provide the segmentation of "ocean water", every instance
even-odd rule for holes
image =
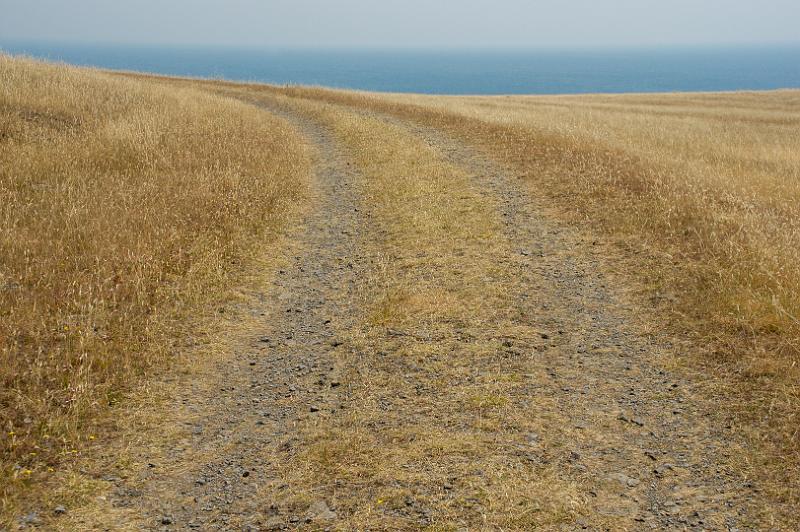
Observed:
[[[445,94],[544,94],[754,90],[800,87],[800,45],[745,47],[688,47],[636,49],[575,50],[411,51],[384,50],[364,51],[342,50],[271,50],[197,47],[118,46],[7,42],[0,41],[0,50],[75,64],[173,75],[288,84],[318,85],[376,91]]]

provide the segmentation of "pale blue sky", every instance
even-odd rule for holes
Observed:
[[[0,0],[0,40],[39,40],[128,43],[236,45],[253,46],[408,47],[557,47],[800,42],[800,0],[296,0]]]

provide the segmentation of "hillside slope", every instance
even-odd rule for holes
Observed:
[[[158,346],[182,346],[184,367],[157,362],[120,375],[139,375],[147,393],[136,387],[109,411],[119,418],[94,445],[88,442],[51,482],[32,473],[26,485],[43,487],[38,496],[21,495],[19,475],[7,492],[9,524],[32,522],[59,529],[566,529],[794,529],[798,505],[797,368],[798,262],[798,92],[764,94],[478,98],[387,95],[63,70],[41,76],[72,75],[165,97],[159,131],[184,131],[164,142],[137,144],[146,160],[164,160],[191,147],[195,154],[152,172],[140,165],[122,173],[141,187],[168,169],[189,180],[210,171],[241,172],[248,177],[232,217],[206,218],[191,228],[232,237],[237,265],[213,261],[217,274],[188,308],[216,310],[199,343],[192,313],[170,313],[169,329],[114,359],[122,362]],[[173,212],[195,212],[170,195],[144,211],[166,228]],[[71,150],[80,164],[94,159],[74,147],[110,146],[110,138],[80,136]],[[188,114],[175,95],[216,105],[213,116]],[[162,305],[193,291],[195,284],[177,284]],[[207,125],[208,142],[196,145],[187,131]],[[114,220],[135,214],[129,203],[113,212]],[[28,170],[5,178],[19,188]],[[211,286],[238,293],[221,301]],[[28,224],[52,217],[48,214],[23,218]],[[229,180],[210,177],[195,186]],[[27,64],[18,71],[52,68]],[[8,464],[23,464],[20,452]]]

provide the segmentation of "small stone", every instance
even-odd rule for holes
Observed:
[[[162,516],[162,517],[160,521],[162,525],[169,525],[173,523],[173,519],[169,516]]]
[[[619,420],[633,424],[634,424],[640,427],[643,427],[645,423],[641,418],[629,416],[624,413],[620,413],[617,417]]]
[[[35,525],[40,523],[41,521],[39,517],[37,512],[32,512],[20,518],[21,523],[27,525]]]
[[[62,505],[58,505],[53,510],[55,515],[62,515],[66,513],[67,512],[66,508]]]
[[[319,500],[311,504],[307,512],[307,517],[310,521],[331,520],[336,519],[337,515],[328,506],[324,500]]]
[[[620,483],[624,487],[632,488],[637,486],[641,483],[639,480],[628,476],[623,473],[615,473],[608,476],[608,479]]]
[[[666,463],[660,466],[656,467],[653,472],[654,472],[656,476],[661,477],[665,475],[668,471],[672,470],[674,466],[672,464]]]
[[[309,409],[311,413],[318,412],[320,410],[318,406],[315,405],[311,405]]]

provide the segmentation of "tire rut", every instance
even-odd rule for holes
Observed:
[[[540,324],[546,341],[528,371],[539,376],[529,398],[531,407],[554,404],[557,412],[538,412],[533,415],[560,419],[560,426],[541,453],[562,461],[562,477],[579,484],[599,517],[605,517],[638,529],[756,529],[757,516],[768,506],[757,487],[742,471],[746,452],[731,422],[720,410],[717,399],[701,392],[700,376],[665,370],[670,359],[692,348],[689,342],[643,326],[642,314],[653,314],[653,309],[642,309],[602,271],[602,262],[593,240],[546,217],[547,205],[524,190],[526,186],[481,154],[441,131],[378,113],[367,114],[407,129],[440,152],[446,161],[469,172],[477,188],[500,209],[506,235],[518,257],[497,259],[507,265],[514,282],[519,309]],[[578,528],[596,529],[590,518],[577,522]],[[648,316],[651,324],[659,322],[657,317]]]
[[[286,239],[292,243],[292,257],[287,267],[276,274],[271,291],[261,296],[265,307],[253,310],[263,316],[263,325],[253,337],[244,340],[232,360],[217,368],[212,384],[194,382],[175,400],[181,406],[187,438],[163,456],[164,463],[150,463],[135,480],[118,481],[111,504],[126,511],[136,529],[258,529],[276,512],[267,501],[260,500],[257,493],[265,486],[281,487],[281,480],[274,466],[281,454],[293,452],[293,429],[297,423],[338,407],[344,388],[337,385],[335,364],[330,354],[338,344],[336,332],[348,328],[354,314],[353,282],[363,268],[358,248],[359,232],[363,229],[354,172],[346,163],[346,158],[322,127],[276,106],[269,106],[269,110],[293,123],[317,150],[315,199],[304,224]]]

